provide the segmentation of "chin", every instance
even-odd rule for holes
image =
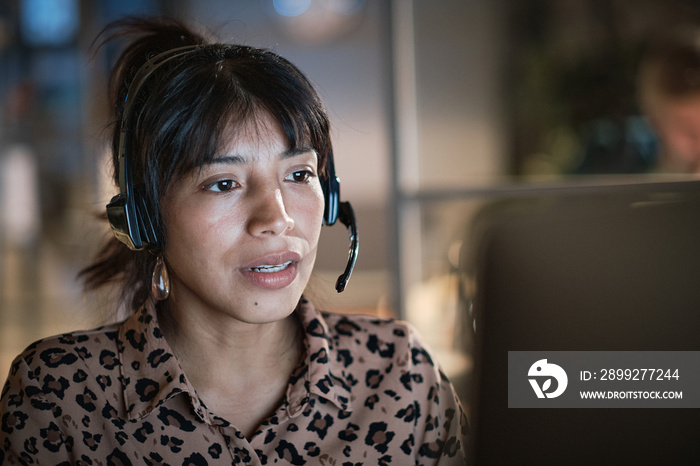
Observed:
[[[301,297],[302,292],[281,293],[277,296],[259,296],[251,298],[248,308],[248,312],[250,323],[256,323],[260,324],[276,322],[286,318],[293,313]]]

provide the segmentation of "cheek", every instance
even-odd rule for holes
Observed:
[[[325,203],[320,186],[318,190],[314,190],[312,194],[301,199],[297,199],[293,201],[295,216],[294,221],[297,226],[303,228],[305,234],[310,238],[314,238],[317,242],[323,222],[323,216]]]
[[[185,203],[180,203],[177,209],[171,209],[165,217],[166,245],[166,255],[196,255],[209,249],[223,247],[226,235],[230,235],[231,223],[227,217],[235,217],[234,213],[229,210],[224,212],[219,212],[209,206],[196,205],[189,205]]]

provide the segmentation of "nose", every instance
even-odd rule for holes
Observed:
[[[281,190],[277,187],[262,187],[252,194],[255,200],[250,204],[251,208],[248,225],[249,233],[254,236],[269,235],[276,236],[280,235],[294,227],[294,221],[288,214],[285,205]]]

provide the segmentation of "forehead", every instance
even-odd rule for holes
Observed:
[[[266,111],[249,118],[241,121],[231,118],[222,135],[221,142],[220,153],[227,153],[245,147],[260,150],[268,150],[278,148],[282,150],[289,150],[289,142],[286,135],[283,130],[281,124]]]

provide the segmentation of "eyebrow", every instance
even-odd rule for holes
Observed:
[[[241,164],[245,163],[245,156],[228,154],[226,155],[216,156],[204,162],[201,166],[220,164]],[[302,146],[292,149],[288,149],[280,154],[280,159],[288,159],[293,157],[315,151],[312,147]]]
[[[281,154],[281,158],[285,159],[304,154],[311,152],[316,153],[315,149],[311,147],[305,146],[301,146],[294,149],[289,149]]]

